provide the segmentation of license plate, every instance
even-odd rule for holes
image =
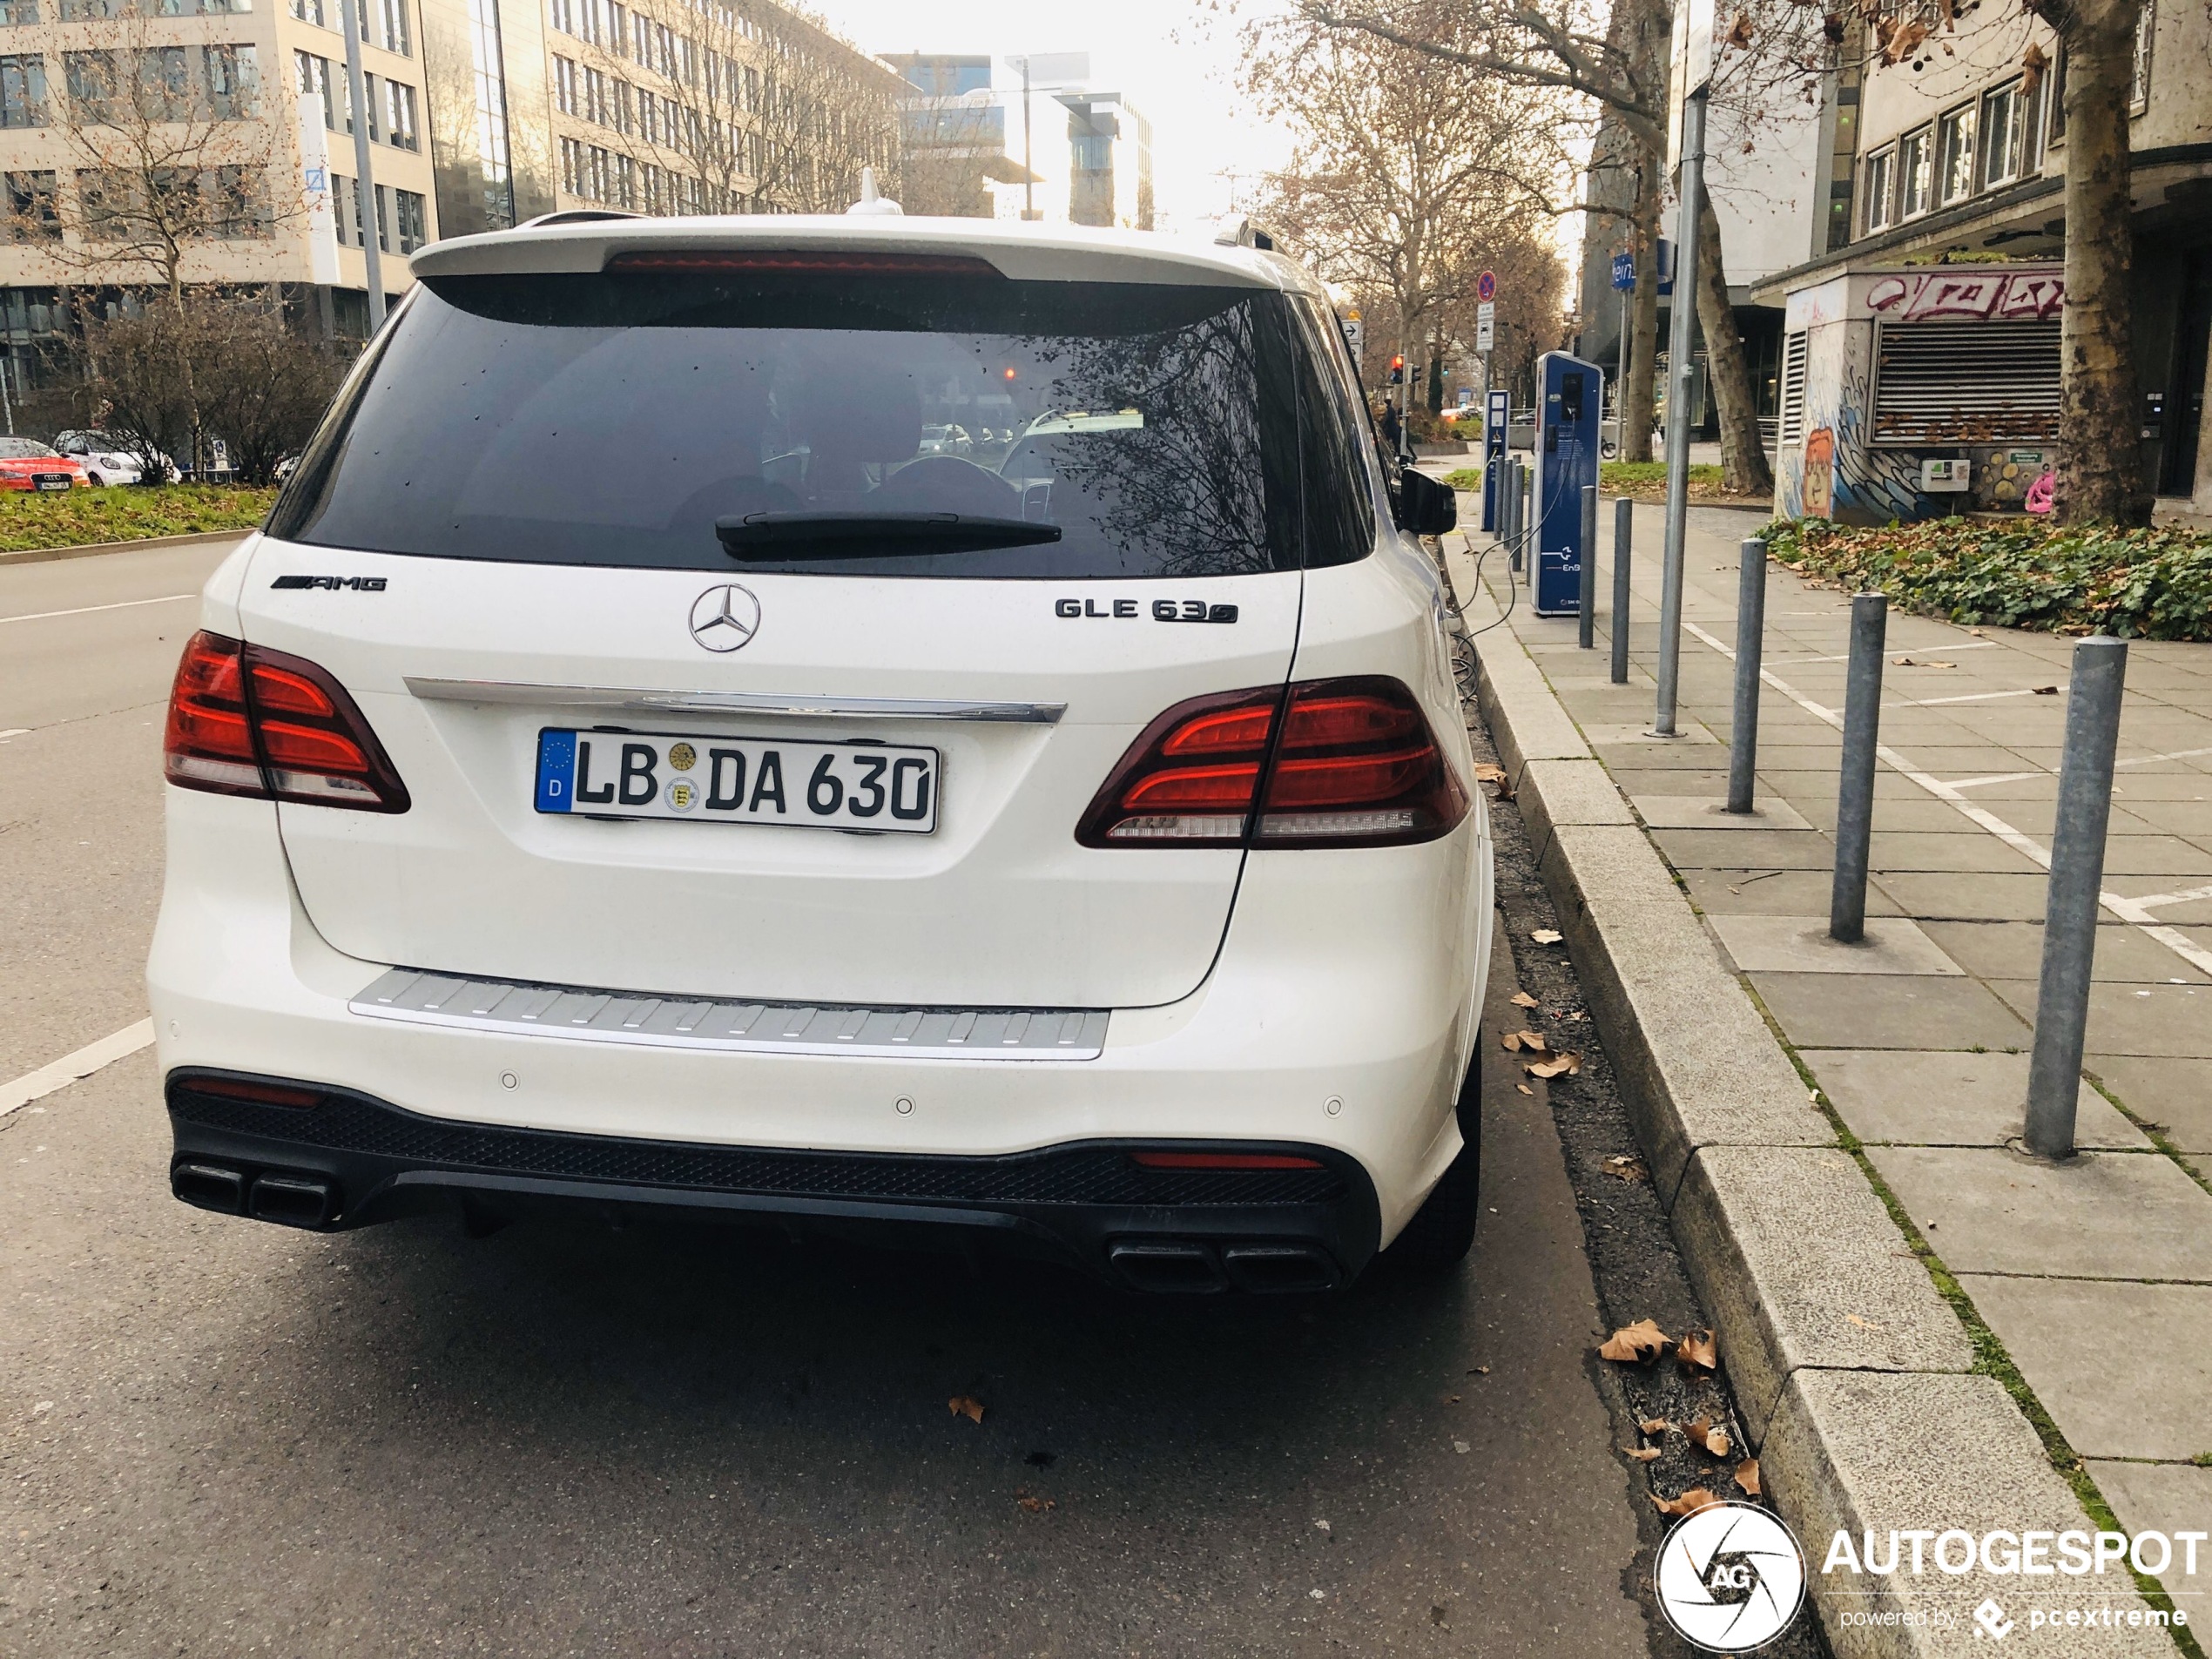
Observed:
[[[935,827],[941,756],[935,749],[859,742],[829,744],[770,739],[546,729],[540,733],[535,806],[538,813],[928,833]]]
[[[64,491],[71,488],[71,482],[67,477],[62,478],[41,478],[37,481],[36,488],[40,490]]]

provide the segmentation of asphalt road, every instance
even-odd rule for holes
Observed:
[[[1639,1591],[1654,1524],[1591,1349],[1602,1317],[1558,1130],[1500,1064],[1487,1068],[1483,1232],[1467,1271],[1443,1285],[1371,1280],[1333,1299],[1187,1303],[1125,1298],[1042,1266],[786,1242],[752,1232],[523,1223],[480,1242],[439,1219],[323,1238],[199,1213],[166,1194],[167,1137],[150,1049],[0,1119],[0,1655],[1265,1655],[1335,1652],[1599,1656],[1654,1651]],[[0,568],[0,1085],[144,1017],[140,975],[160,880],[158,738],[169,675],[214,548]],[[1491,989],[1494,1032],[1515,981],[1501,950]],[[984,1402],[980,1426],[947,1410],[960,1393]]]

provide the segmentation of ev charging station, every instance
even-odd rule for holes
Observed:
[[[1502,480],[1502,463],[1507,453],[1509,412],[1509,391],[1492,390],[1487,393],[1484,431],[1482,501],[1480,529],[1486,532],[1494,532],[1500,525],[1498,491]]]
[[[1595,553],[1582,545],[1581,490],[1597,483],[1603,375],[1600,368],[1561,351],[1541,355],[1536,365],[1540,387],[1536,441],[1535,558],[1532,610],[1540,617],[1578,614],[1583,560]]]

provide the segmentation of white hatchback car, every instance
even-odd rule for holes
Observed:
[[[269,520],[212,577],[177,678],[165,738],[169,868],[149,974],[181,1199],[208,1209],[325,1230],[456,1204],[473,1228],[547,1202],[889,1230],[925,1224],[1037,1245],[1142,1290],[1312,1290],[1345,1283],[1377,1254],[1435,1267],[1465,1255],[1475,1217],[1477,1028],[1491,919],[1491,856],[1433,566],[1407,532],[1450,527],[1451,493],[1379,460],[1328,302],[1306,273],[1274,253],[1132,234],[887,219],[638,219],[602,216],[441,243],[415,257],[415,286],[347,381]],[[1025,429],[1017,477],[926,444],[1011,399]]]

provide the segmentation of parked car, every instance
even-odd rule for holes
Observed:
[[[84,469],[74,459],[60,455],[52,447],[34,439],[0,436],[0,489],[30,491],[62,491],[90,485]]]
[[[1452,492],[1413,472],[1387,480],[1366,442],[1352,368],[1318,283],[1275,253],[1029,224],[767,217],[593,220],[446,240],[415,256],[415,283],[305,452],[268,521],[212,577],[176,678],[165,739],[169,865],[148,977],[179,1199],[213,1211],[327,1231],[441,1206],[483,1228],[546,1206],[1007,1240],[1142,1291],[1312,1291],[1345,1284],[1377,1257],[1439,1271],[1468,1250],[1478,1210],[1480,1016],[1493,910],[1490,836],[1453,670],[1439,570],[1414,538],[1451,528]],[[981,366],[1020,406],[1001,423],[1030,432],[1019,481],[937,448]]]
[[[916,454],[923,456],[941,455],[968,456],[973,450],[974,442],[969,434],[959,424],[940,423],[924,426]]]
[[[78,460],[85,470],[89,482],[95,486],[134,484],[143,481],[145,467],[144,450],[130,435],[94,429],[65,431],[57,436],[54,448],[60,453]],[[167,482],[178,482],[178,470],[166,455],[154,451],[158,464],[166,471]]]

